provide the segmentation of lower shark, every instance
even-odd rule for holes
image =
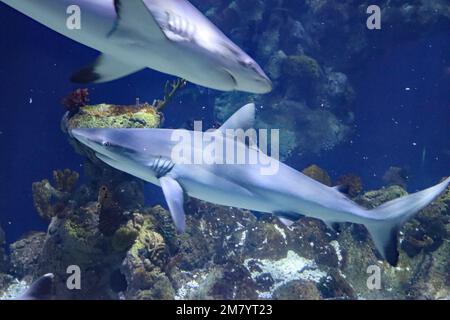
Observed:
[[[363,208],[349,199],[336,188],[329,187],[320,183],[267,155],[259,149],[229,134],[229,129],[241,129],[246,130],[253,127],[255,112],[254,103],[243,107],[238,111],[216,131],[204,134],[217,136],[226,141],[230,140],[246,150],[247,155],[261,157],[261,163],[276,163],[278,170],[271,175],[261,175],[261,164],[186,164],[173,157],[173,150],[179,143],[173,136],[195,136],[195,131],[163,129],[73,129],[71,135],[84,145],[94,151],[97,157],[108,165],[161,187],[177,230],[181,233],[185,228],[185,214],[183,205],[186,195],[216,204],[263,212],[274,213],[288,226],[302,216],[306,216],[322,220],[330,227],[338,223],[348,222],[364,225],[369,232],[379,253],[393,266],[398,263],[397,236],[402,225],[441,194],[450,185],[450,178],[428,189],[393,200],[371,210]],[[186,146],[191,148],[191,154],[202,154],[204,150],[196,144]]]
[[[206,87],[224,91],[231,91],[235,90],[261,94],[272,91],[272,83],[257,63],[227,37],[187,0],[0,0],[6,4],[59,33],[82,44],[102,52],[99,58],[91,65],[74,74],[72,80],[78,83],[101,83],[121,78],[144,69],[149,68],[180,77],[192,82]],[[77,13],[79,22],[74,28],[71,23]]]
[[[54,298],[53,292],[54,280],[55,276],[51,272],[39,278],[34,282],[30,286],[24,293],[14,300],[50,300]]]

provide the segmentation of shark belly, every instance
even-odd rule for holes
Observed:
[[[255,188],[230,178],[238,176],[241,171],[240,166],[232,165],[223,165],[203,166],[191,165],[183,166],[177,165],[171,173],[175,176],[189,196],[208,202],[220,205],[262,212],[272,213],[278,208],[278,204],[270,201],[265,197],[265,193]],[[224,175],[222,171],[226,171],[231,175]]]

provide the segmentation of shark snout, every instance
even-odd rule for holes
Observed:
[[[69,132],[71,136],[82,144],[98,152],[101,147],[102,142],[103,140],[99,136],[96,129],[73,129]]]
[[[269,77],[265,73],[259,65],[255,62],[246,70],[236,76],[237,81],[237,85],[236,90],[248,92],[258,94],[265,94],[271,92],[273,89],[273,84]]]
[[[271,80],[270,80],[268,76],[264,75],[258,80],[257,80],[260,84],[261,91],[257,93],[263,94],[271,92],[273,89],[273,84]]]

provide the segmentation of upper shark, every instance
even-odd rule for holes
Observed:
[[[103,53],[93,64],[72,75],[72,81],[79,83],[96,83],[105,82],[120,78],[144,69],[149,68],[180,77],[192,82],[206,87],[224,91],[231,91],[235,90],[260,94],[272,91],[272,82],[255,61],[228,38],[199,11],[186,0],[5,0],[1,1],[59,33]],[[79,28],[70,27],[69,21],[74,6],[79,9]]]
[[[98,158],[110,166],[162,187],[162,189],[177,230],[182,232],[185,228],[185,215],[183,206],[185,195],[221,205],[236,207],[275,214],[288,226],[303,215],[322,220],[329,226],[344,222],[363,224],[371,235],[377,249],[390,264],[394,265],[398,262],[397,234],[401,226],[416,213],[430,203],[448,187],[450,178],[428,189],[393,200],[371,210],[361,207],[342,194],[338,189],[326,186],[312,179],[269,156],[257,147],[234,135],[230,135],[230,129],[241,129],[246,130],[252,127],[255,115],[255,105],[249,104],[240,109],[216,131],[206,133],[206,140],[215,137],[245,150],[246,158],[261,159],[256,163],[229,164],[184,162],[174,156],[174,150],[182,143],[186,144],[180,149],[188,150],[186,157],[198,156],[204,154],[205,148],[204,144],[192,143],[192,139],[180,141],[179,136],[194,137],[198,132],[183,130],[159,129],[73,129],[70,134],[84,145],[93,150]],[[270,175],[261,174],[264,165],[269,163],[275,164],[277,169]]]

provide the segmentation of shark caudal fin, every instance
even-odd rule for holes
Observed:
[[[393,266],[397,265],[398,259],[397,240],[398,232],[402,225],[408,220],[438,197],[450,185],[450,177],[441,183],[422,191],[390,201],[369,211],[373,219],[365,225],[371,235],[375,245],[382,256]]]

